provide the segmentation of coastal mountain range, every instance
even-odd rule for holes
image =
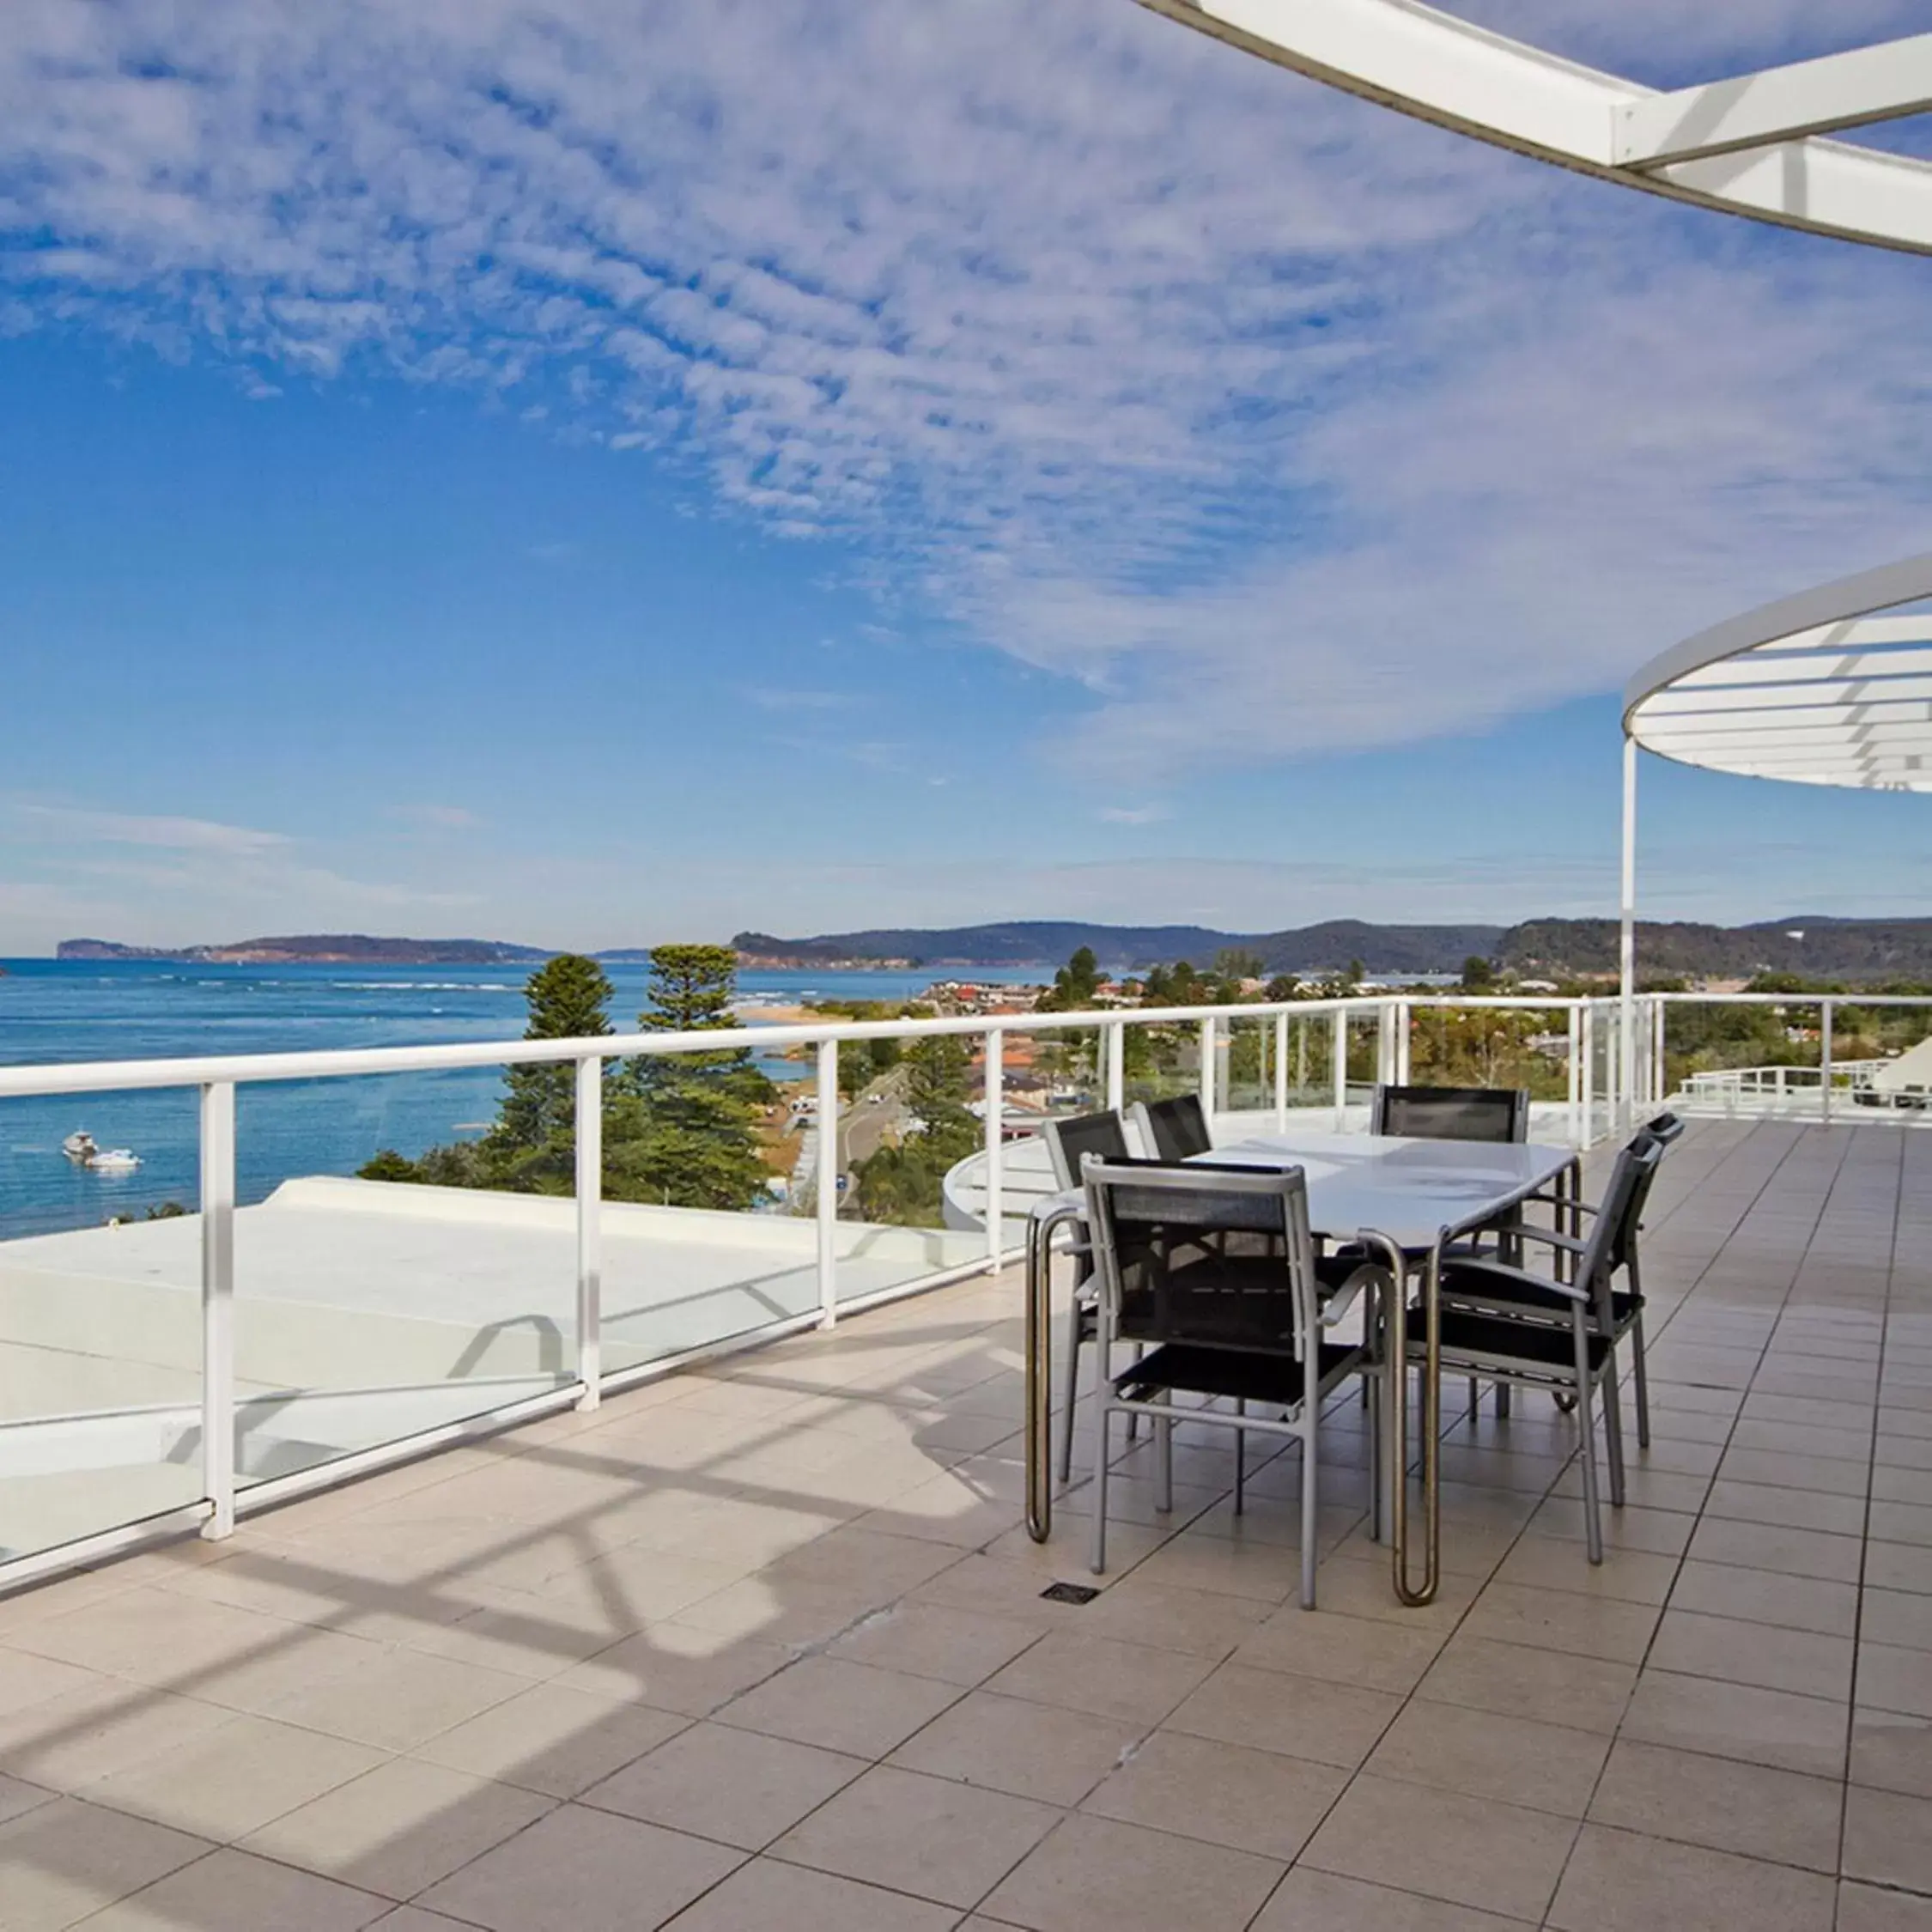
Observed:
[[[1346,920],[1257,933],[1190,926],[1125,927],[1072,921],[1024,921],[947,928],[884,928],[791,939],[747,930],[732,939],[742,963],[750,968],[911,967],[948,972],[991,968],[1054,968],[1085,945],[1103,966],[1118,972],[1185,959],[1206,967],[1221,952],[1236,950],[1258,957],[1266,973],[1321,974],[1357,963],[1376,975],[1455,971],[1473,955],[1525,974],[1607,974],[1617,969],[1618,925],[1614,920],[1543,919],[1514,924],[1386,925]],[[1742,978],[1765,970],[1849,980],[1932,979],[1932,919],[1845,920],[1800,915],[1733,927],[1690,922],[1638,924],[1638,956],[1646,974]],[[555,949],[473,939],[434,939],[325,934],[271,937],[174,949],[140,947],[94,938],[65,940],[57,949],[58,958],[250,963],[321,963],[380,965],[499,965],[541,962]],[[614,964],[647,960],[647,948],[610,948],[594,956]]]

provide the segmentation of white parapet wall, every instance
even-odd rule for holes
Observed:
[[[575,1376],[576,1208],[574,1200],[321,1177],[295,1180],[235,1216],[235,1353],[238,1472],[246,1479],[271,1476],[492,1410],[569,1382]],[[7,1504],[0,1555],[46,1540],[61,1522],[100,1513],[81,1479],[90,1473],[169,1505],[197,1494],[201,1382],[200,1217],[191,1215],[0,1242],[0,1492]],[[602,1206],[604,1364],[617,1372],[765,1328],[819,1308],[816,1226],[809,1219],[614,1203]],[[879,1293],[983,1258],[983,1242],[949,1231],[839,1223],[834,1242],[839,1294],[849,1300]]]

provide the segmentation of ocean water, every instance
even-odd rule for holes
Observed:
[[[21,1065],[431,1044],[514,1038],[524,1030],[526,968],[205,965],[183,963],[0,960],[0,1064]],[[193,1206],[198,1189],[197,1097],[191,1090],[164,1090],[0,1101],[0,1238],[86,1226],[173,1201]],[[495,1069],[246,1085],[237,1091],[237,1190],[242,1203],[258,1201],[292,1176],[351,1174],[383,1146],[414,1157],[432,1145],[477,1135],[493,1116],[501,1083]],[[901,999],[925,990],[933,971],[747,972],[739,977],[741,999],[781,1005],[811,998]],[[143,1163],[126,1176],[76,1168],[59,1151],[64,1136],[84,1128],[101,1148],[129,1147]],[[646,1001],[647,966],[611,964],[613,1024],[623,1031]],[[767,1072],[795,1079],[807,1071],[799,1063],[771,1060]],[[1039,978],[1037,970],[976,974],[1009,981]]]

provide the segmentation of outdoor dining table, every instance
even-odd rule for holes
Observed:
[[[1321,1240],[1360,1243],[1387,1267],[1399,1285],[1386,1312],[1388,1362],[1397,1366],[1406,1360],[1408,1287],[1419,1277],[1425,1336],[1421,1404],[1425,1564],[1420,1586],[1411,1583],[1408,1558],[1406,1372],[1389,1375],[1385,1404],[1393,1492],[1390,1528],[1394,1589],[1401,1602],[1419,1607],[1433,1600],[1439,1579],[1440,1338],[1437,1284],[1443,1251],[1451,1243],[1498,1222],[1531,1197],[1555,1187],[1558,1199],[1574,1201],[1581,1163],[1575,1150],[1522,1143],[1493,1143],[1299,1131],[1250,1136],[1212,1148],[1200,1161],[1262,1169],[1299,1167],[1304,1173],[1311,1231]],[[1027,1522],[1030,1535],[1043,1542],[1051,1528],[1048,1278],[1054,1231],[1085,1216],[1083,1194],[1072,1189],[1039,1201],[1030,1217],[1027,1249],[1026,1343]]]

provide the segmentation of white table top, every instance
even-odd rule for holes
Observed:
[[[1208,1163],[1261,1168],[1300,1166],[1305,1174],[1311,1228],[1317,1234],[1336,1240],[1374,1229],[1410,1250],[1431,1247],[1442,1230],[1462,1233],[1497,1217],[1563,1173],[1577,1158],[1573,1150],[1535,1145],[1298,1132],[1285,1135],[1254,1135],[1215,1148],[1200,1159]]]

